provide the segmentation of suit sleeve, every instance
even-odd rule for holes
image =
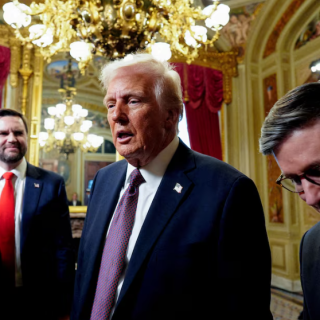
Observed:
[[[302,259],[303,255],[303,246],[306,234],[308,233],[306,232],[302,238],[300,246],[300,271],[301,283],[303,291],[304,291],[304,286],[303,269],[303,263]],[[303,311],[303,319],[306,320],[310,320],[309,311],[308,312],[307,301],[306,297],[304,294]]]
[[[83,263],[85,259],[84,254],[84,243],[88,227],[88,220],[92,217],[89,217],[89,213],[90,209],[91,201],[94,191],[96,182],[99,172],[98,171],[93,181],[91,189],[90,196],[88,202],[86,219],[85,219],[79,246],[77,266],[77,270],[75,279],[74,292],[72,307],[71,314],[71,320],[80,319],[80,312],[82,305],[85,302],[81,298],[82,286],[81,275],[83,267]],[[91,310],[90,306],[87,307]]]
[[[75,257],[72,242],[72,237],[68,204],[66,194],[64,182],[61,180],[57,199],[59,211],[59,222],[56,235],[56,242],[57,248],[56,252],[57,270],[57,275],[58,311],[59,315],[66,315],[70,313],[70,310],[72,301],[74,281],[75,271]]]
[[[271,258],[270,250],[265,226],[265,222],[263,210],[257,190],[253,182],[244,176],[240,176],[232,185],[224,206],[220,224],[220,232],[218,248],[219,258],[219,266],[218,270],[220,282],[222,309],[225,310],[221,319],[236,319],[243,318],[247,320],[269,320],[273,318],[270,309]]]

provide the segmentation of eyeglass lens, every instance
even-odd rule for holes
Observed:
[[[303,190],[301,179],[300,177],[296,177],[294,178],[286,178],[282,180],[281,181],[282,186],[290,191],[297,192],[302,192]],[[320,185],[320,167],[318,166],[303,174],[302,177],[303,177],[310,182],[317,185]]]

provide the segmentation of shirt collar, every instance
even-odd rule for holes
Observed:
[[[176,135],[173,140],[169,144],[166,148],[165,148],[149,163],[143,167],[139,168],[140,172],[147,183],[148,183],[155,179],[161,179],[163,176],[173,156],[177,149],[179,144],[179,139]],[[126,178],[125,183],[129,183],[131,174],[131,173],[137,168],[128,163]]]
[[[24,179],[26,176],[27,163],[25,159],[24,157],[22,161],[15,169],[9,171],[15,174],[15,176],[21,179]],[[1,167],[0,168],[0,174],[1,180],[3,175],[7,171]]]

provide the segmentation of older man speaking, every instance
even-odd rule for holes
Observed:
[[[131,60],[119,60],[106,65],[102,71],[102,80],[107,91],[105,100],[115,148],[126,159],[100,170],[96,175],[91,191],[90,201],[80,246],[72,319],[154,320],[201,319],[233,320],[239,318],[264,320],[272,318],[269,308],[270,300],[270,276],[271,272],[270,253],[264,222],[264,217],[258,193],[252,181],[230,166],[213,158],[193,152],[177,138],[177,127],[183,108],[180,80],[178,75],[167,62],[159,62],[147,54],[135,54]]]

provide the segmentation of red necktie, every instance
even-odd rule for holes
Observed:
[[[113,306],[114,306],[116,290],[122,272],[129,239],[131,235],[133,224],[135,217],[136,210],[139,193],[139,186],[145,181],[138,169],[135,169],[131,174],[129,187],[126,190],[119,203],[113,218],[112,222],[105,244],[103,252],[94,301],[91,313],[91,320],[108,320]]]
[[[8,282],[9,286],[14,287],[15,283],[15,220],[14,218],[15,214],[15,210],[14,189],[11,181],[14,176],[13,172],[7,172],[2,175],[5,180],[5,185],[2,191],[0,199],[0,244],[1,262],[3,271],[5,276],[4,279]]]

